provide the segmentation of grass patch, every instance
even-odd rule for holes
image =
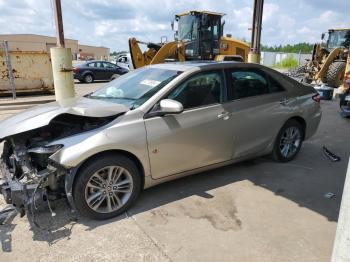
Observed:
[[[292,56],[294,55],[288,55],[287,58],[284,59],[279,62],[274,64],[273,67],[276,68],[286,68],[284,69],[296,68],[298,65],[298,61]]]

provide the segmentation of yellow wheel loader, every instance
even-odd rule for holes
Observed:
[[[316,85],[323,83],[333,88],[338,88],[342,84],[344,76],[350,44],[350,29],[330,29],[328,32],[328,38],[325,45],[315,44],[313,49],[312,58],[306,65],[299,68],[297,73],[304,75],[303,81],[310,83],[314,81]],[[323,33],[321,39],[325,39],[325,33]]]
[[[161,63],[168,61],[208,60],[223,61],[248,61],[249,45],[245,42],[234,39],[229,35],[223,37],[224,22],[221,21],[224,14],[204,11],[188,11],[174,16],[178,26],[175,35],[175,40],[170,42],[152,43],[146,43],[133,38],[129,38],[129,46],[132,62],[135,69],[147,65]],[[142,52],[139,44],[143,44],[147,46],[147,50]],[[171,27],[174,29],[174,22]]]

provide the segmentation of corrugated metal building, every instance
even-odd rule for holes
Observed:
[[[5,35],[0,35],[0,42],[7,40],[11,51],[27,51],[44,52],[48,52],[50,48],[56,46],[56,38],[48,36],[31,34],[7,34]],[[93,46],[83,45],[79,44],[78,40],[70,39],[65,39],[66,47],[71,48],[73,60],[79,59],[85,59],[90,58],[107,60],[109,56],[110,48]]]

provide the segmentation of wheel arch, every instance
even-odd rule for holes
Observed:
[[[85,71],[82,73],[82,77],[84,77],[89,74],[90,75],[94,78],[92,79],[95,79],[95,74],[91,71]]]
[[[108,150],[100,152],[91,156],[86,159],[76,167],[71,170],[70,171],[70,172],[66,174],[65,179],[65,189],[67,197],[69,203],[73,209],[76,209],[75,206],[72,193],[74,188],[77,175],[79,172],[81,170],[90,162],[97,158],[110,155],[122,155],[127,157],[133,161],[136,165],[140,173],[141,177],[141,189],[145,188],[144,187],[145,179],[145,171],[141,161],[140,161],[138,157],[130,152],[124,150],[116,149],[114,150]]]
[[[305,119],[303,117],[299,116],[292,116],[294,117],[290,117],[285,123],[286,123],[290,120],[294,120],[296,121],[302,126],[303,130],[303,139],[305,138],[307,125]]]

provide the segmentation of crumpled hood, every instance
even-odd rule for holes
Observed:
[[[83,97],[73,98],[67,99],[57,102],[53,102],[27,109],[20,113],[4,120],[0,122],[0,139],[13,135],[48,125],[51,120],[57,116],[65,113],[82,116],[93,117],[106,117],[116,115],[130,110],[126,106],[100,100],[96,99],[91,99]]]

